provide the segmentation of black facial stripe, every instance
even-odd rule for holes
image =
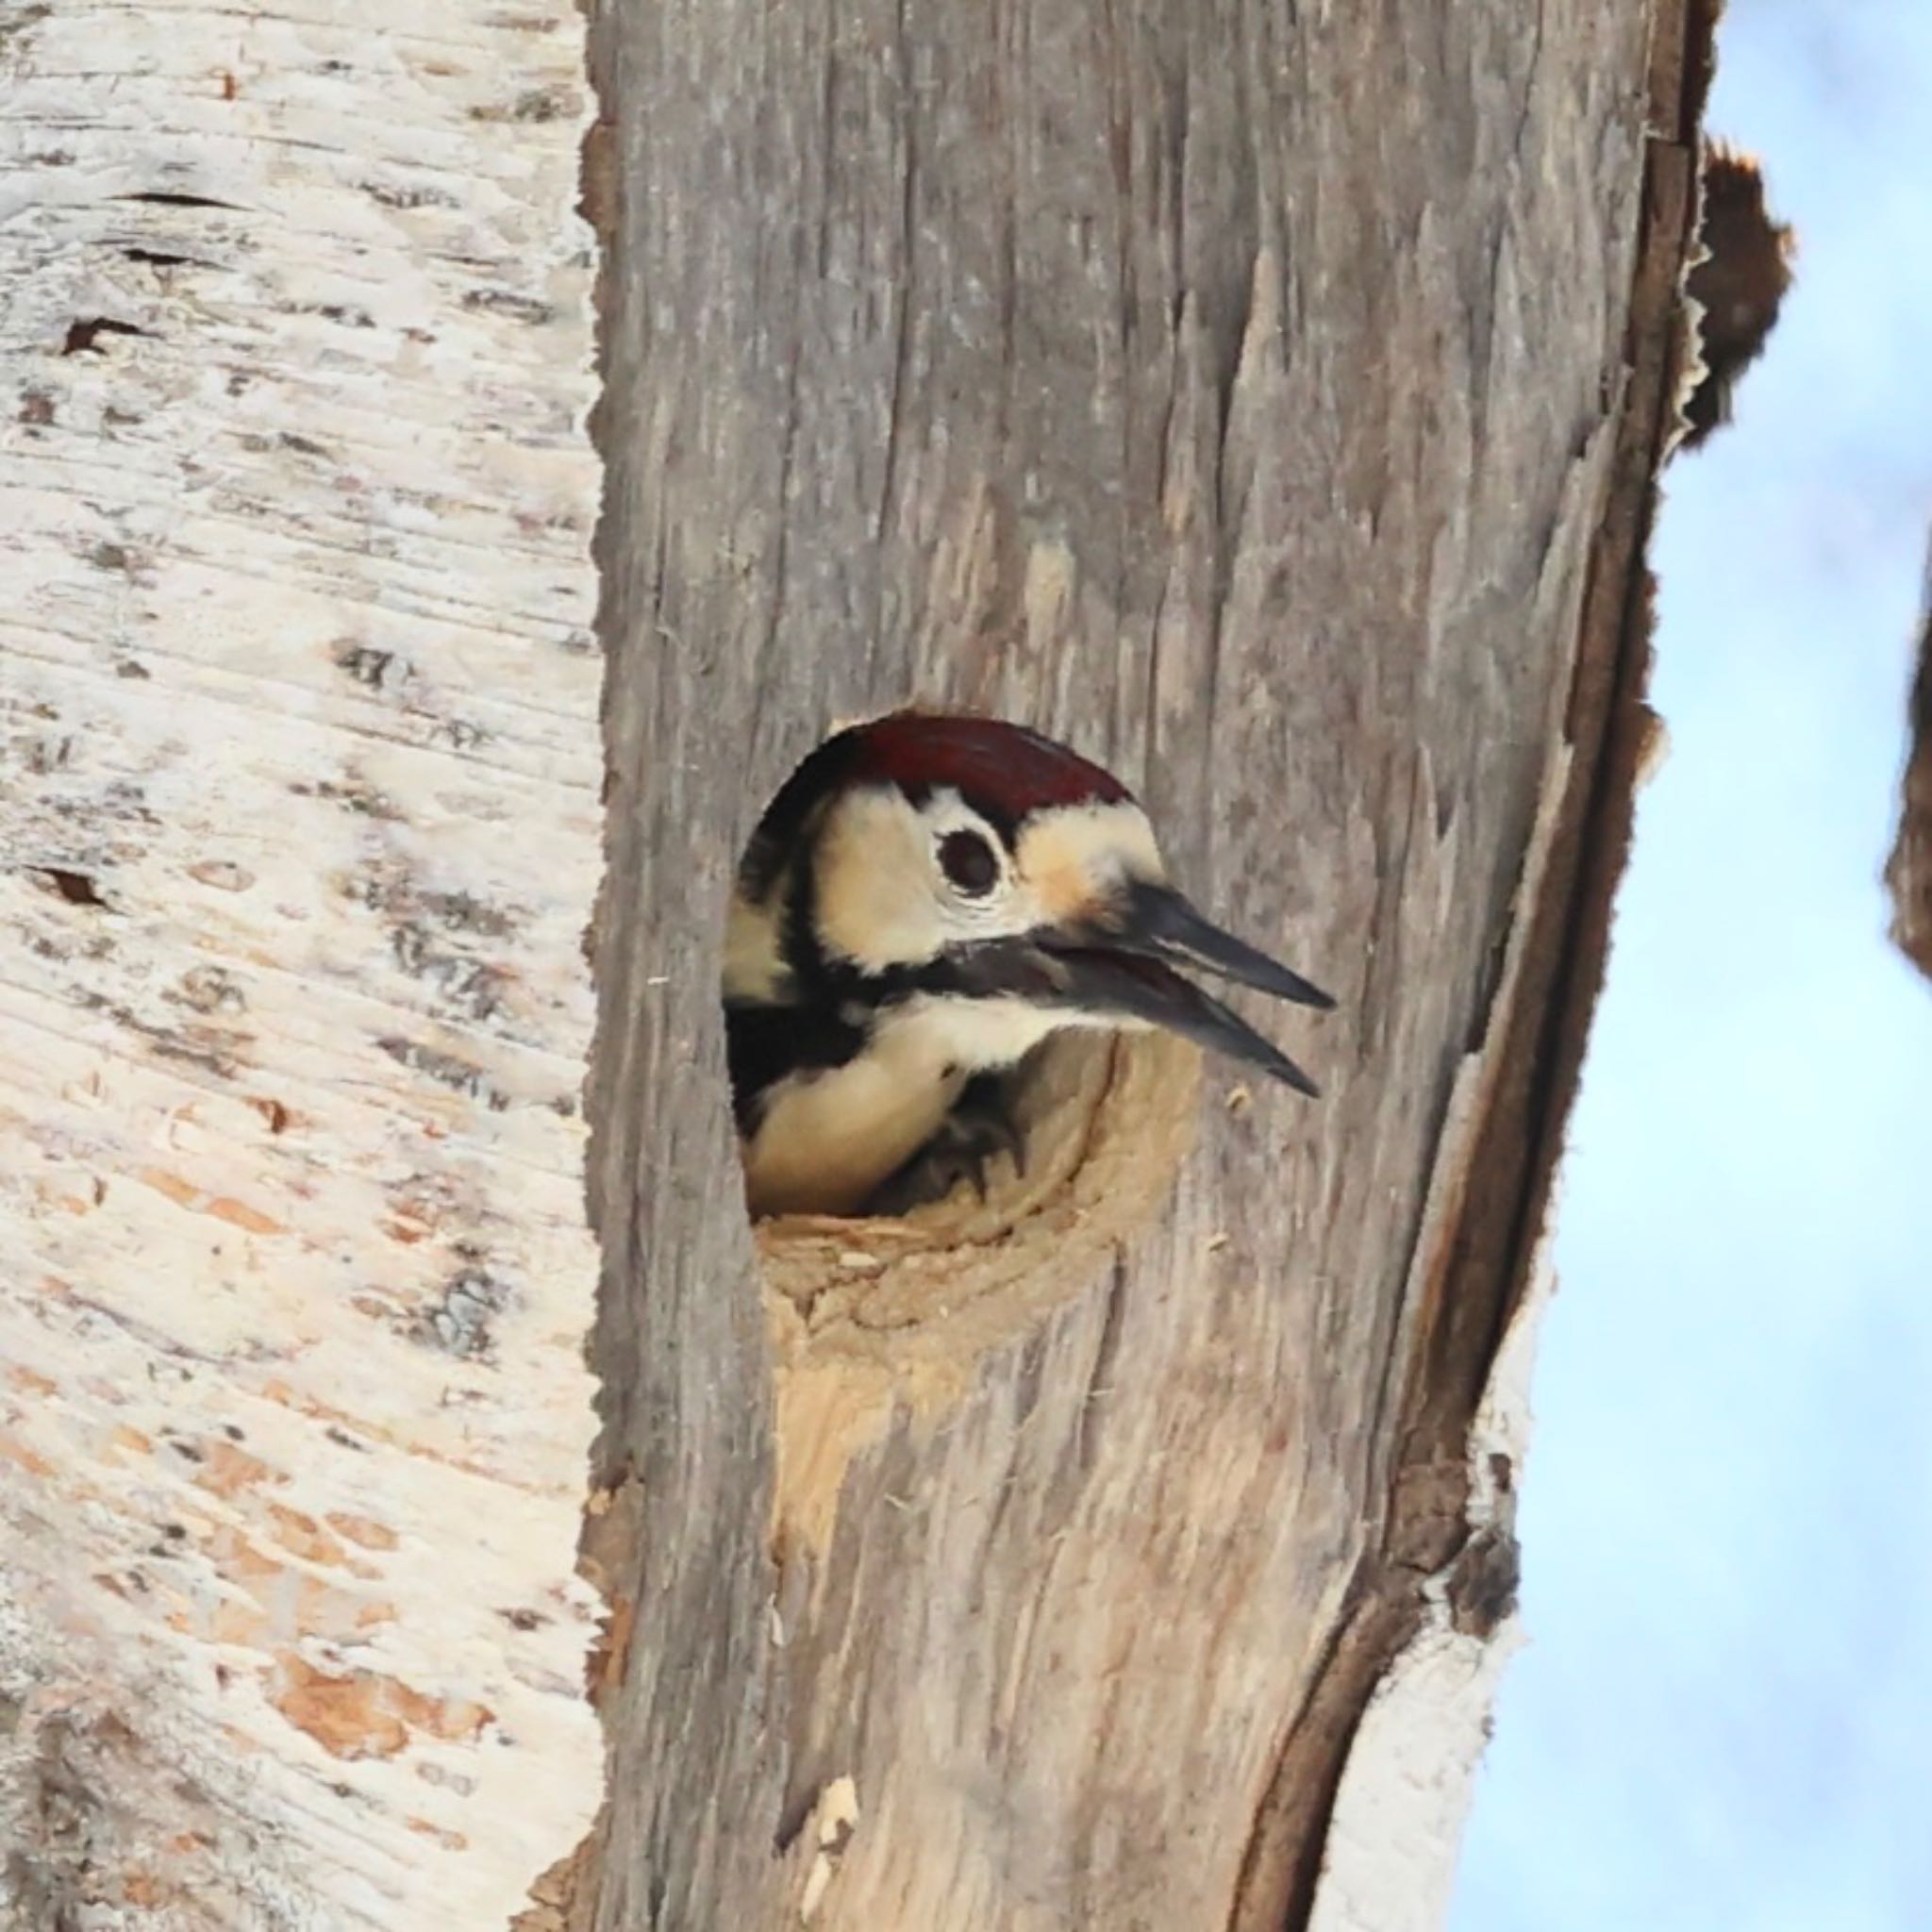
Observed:
[[[922,995],[958,1000],[1020,997],[1041,1006],[1073,1004],[1050,958],[1006,943],[942,956],[926,963],[869,974],[825,956],[814,945],[799,976],[799,1003],[779,1005],[725,1002],[727,1057],[738,1131],[746,1138],[756,1131],[771,1089],[789,1075],[822,1072],[846,1064],[862,1053],[877,1022],[907,1002]]]
[[[895,965],[874,972],[827,956],[815,947],[798,980],[802,1005],[784,1009],[796,1012],[805,1008],[835,1012],[845,1007],[878,1012],[921,995],[959,998],[996,997],[1015,992],[1050,991],[1050,983],[1040,972],[992,963],[1009,958],[1005,947],[948,952],[918,964]]]
[[[725,1006],[727,1062],[736,1119],[741,1136],[755,1132],[771,1087],[790,1074],[824,1071],[847,1064],[863,1051],[877,1018],[920,994],[954,997],[995,996],[1010,989],[998,983],[975,984],[962,978],[953,961],[942,958],[918,966],[868,974],[843,963],[827,960],[814,948],[809,981],[801,976],[799,1003],[776,1005],[726,1001]]]
[[[736,1121],[741,1136],[754,1133],[771,1088],[790,1074],[822,1071],[846,1064],[863,1049],[867,1032],[844,1019],[836,1007],[763,1006],[727,1001],[725,1008],[727,1062]]]
[[[826,998],[826,980],[833,969],[818,935],[818,901],[817,881],[808,850],[799,852],[787,883],[786,903],[780,924],[779,953],[808,1001],[817,1003]]]

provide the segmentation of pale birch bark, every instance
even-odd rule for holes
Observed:
[[[24,1927],[477,1928],[502,1924],[593,1811],[601,1747],[582,1682],[596,1605],[574,1571],[594,1391],[581,1356],[598,1267],[583,1212],[586,1130],[579,1098],[594,1017],[581,944],[600,870],[599,658],[594,646],[591,238],[573,214],[587,100],[580,16],[565,0],[225,9],[111,2],[0,8],[0,700],[5,706],[0,1059],[0,1919]]]

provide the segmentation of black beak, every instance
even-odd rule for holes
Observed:
[[[1220,1001],[1174,971],[1169,961],[1190,964],[1283,999],[1323,1009],[1333,1008],[1333,998],[1273,958],[1210,924],[1180,893],[1163,886],[1137,882],[1117,914],[1061,937],[1035,936],[1058,966],[1057,995],[1064,1003],[1163,1027],[1260,1070],[1312,1097],[1320,1091],[1294,1062]]]
[[[1107,929],[1107,938],[1119,949],[1190,965],[1296,1004],[1329,1011],[1336,1004],[1332,996],[1262,952],[1208,923],[1180,893],[1165,886],[1137,881],[1130,889],[1119,923]]]

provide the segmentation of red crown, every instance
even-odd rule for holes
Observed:
[[[763,898],[818,805],[851,784],[891,784],[918,802],[938,789],[954,789],[1010,843],[1020,824],[1036,811],[1071,805],[1131,803],[1132,794],[1111,774],[1038,732],[998,720],[972,715],[922,713],[908,710],[842,730],[822,743],[795,769],[767,808],[741,866],[740,888],[754,899]]]
[[[952,787],[974,806],[1015,823],[1036,810],[1091,802],[1109,804],[1129,801],[1132,794],[1114,775],[1061,744],[1025,727],[985,717],[902,711],[855,728],[850,775],[859,781],[892,782],[912,796]]]

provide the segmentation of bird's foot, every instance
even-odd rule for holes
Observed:
[[[946,1197],[963,1181],[970,1182],[980,1201],[988,1197],[987,1170],[1000,1154],[1010,1157],[1017,1174],[1024,1171],[1024,1139],[1013,1114],[1007,1082],[998,1074],[985,1074],[969,1081],[950,1113],[927,1143],[877,1189],[867,1203],[866,1212],[879,1216],[896,1216]]]

